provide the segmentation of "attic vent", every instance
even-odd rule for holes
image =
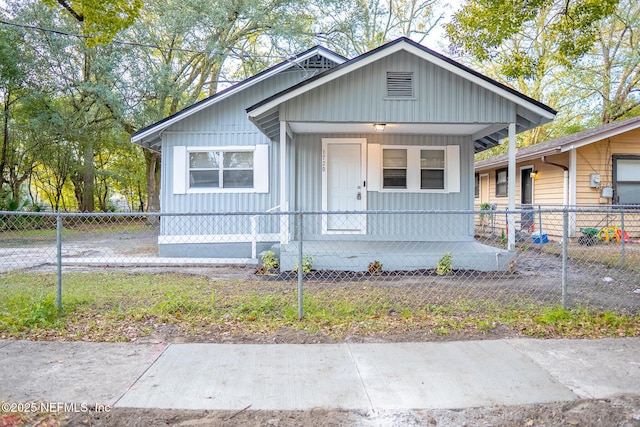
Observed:
[[[336,63],[320,55],[316,55],[299,64],[306,69],[321,70],[323,71],[334,67]]]
[[[413,87],[413,72],[387,72],[387,97],[394,98],[414,98]]]

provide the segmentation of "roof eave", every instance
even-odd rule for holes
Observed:
[[[319,54],[339,64],[343,63],[348,60],[340,55],[328,49],[321,46],[316,46],[308,50],[290,58],[264,71],[199,102],[192,105],[147,127],[140,130],[131,135],[131,141],[138,144],[146,138],[152,137],[155,133],[159,133],[163,130],[175,123],[231,96],[289,68],[293,67],[295,63],[303,62],[307,59]]]
[[[278,105],[352,71],[363,67],[377,60],[402,50],[412,53],[436,65],[477,84],[512,101],[516,104],[532,111],[540,116],[542,120],[550,121],[554,119],[557,111],[511,88],[485,76],[455,61],[406,38],[400,38],[396,40],[355,58],[317,76],[272,96],[246,109],[249,116],[258,116]]]

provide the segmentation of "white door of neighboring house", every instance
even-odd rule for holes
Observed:
[[[366,210],[366,200],[365,175],[366,139],[337,139],[327,138],[322,140],[322,210],[328,211],[351,212],[343,214],[333,214],[323,215],[322,232],[326,234],[366,234],[366,214],[350,213]]]

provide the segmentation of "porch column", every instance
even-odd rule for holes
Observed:
[[[576,154],[577,150],[574,148],[569,149],[569,205],[571,208],[575,208],[577,201],[576,185],[577,183],[577,158]],[[576,237],[576,212],[569,212],[568,237]]]
[[[288,185],[287,162],[287,129],[288,127],[286,121],[280,121],[280,156],[280,170],[279,174],[280,184],[279,193],[280,191],[280,212],[289,212],[287,191]],[[281,215],[280,220],[280,244],[287,244],[289,241],[289,226],[290,218],[286,215]]]
[[[516,122],[509,123],[508,134],[508,208],[507,223],[508,227],[507,246],[509,251],[515,251],[515,217],[514,213],[515,207],[516,177]]]

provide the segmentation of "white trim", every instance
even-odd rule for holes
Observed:
[[[260,144],[255,146],[254,157],[254,191],[257,193],[269,193],[269,172],[270,166],[269,145],[265,144]]]
[[[461,170],[460,149],[460,145],[447,145],[445,153],[445,190],[449,193],[460,193],[461,189],[460,183],[461,179]]]
[[[379,51],[349,63],[340,69],[291,91],[285,93],[248,113],[249,117],[254,118],[270,110],[280,104],[318,87],[324,84],[393,54],[403,50],[413,54],[450,72],[501,96],[550,120],[554,118],[554,114],[492,83],[434,55],[404,41],[400,41]]]
[[[569,205],[574,206],[577,204],[577,150],[573,149],[569,151]],[[576,237],[576,211],[572,212],[569,212],[569,224],[568,237]]]
[[[168,118],[160,123],[153,125],[143,132],[132,136],[131,141],[135,143],[184,119],[194,114],[239,92],[265,80],[314,56],[318,54],[338,64],[344,63],[345,59],[324,49],[317,47],[302,56],[290,59],[277,65],[272,69],[259,76],[254,77],[250,83],[243,84],[243,82],[231,87],[219,94],[215,95],[199,104],[194,104],[193,108],[183,110]]]
[[[513,212],[515,209],[515,197],[516,167],[516,122],[510,122],[508,130],[508,155],[509,159],[507,171],[507,178],[508,210],[510,211],[507,215],[508,232],[507,241],[507,249],[510,251],[515,251],[515,217]]]
[[[214,151],[225,152],[229,151],[236,152],[244,152],[255,151],[257,145],[246,145],[242,146],[187,146],[186,148],[187,152],[207,152]]]
[[[614,129],[595,135],[570,143],[557,147],[562,153],[576,149],[614,136],[640,128],[640,124],[636,122],[619,128]]]
[[[266,143],[257,145],[245,146],[174,146],[174,171],[173,176],[174,194],[202,194],[225,193],[269,193],[269,147]],[[188,154],[194,152],[253,152],[253,187],[248,188],[210,187],[198,187],[192,188],[188,186],[189,179]]]
[[[535,166],[532,164],[528,165],[522,165],[519,167],[520,187],[520,204],[522,207],[522,199],[523,189],[522,174],[523,170],[527,170],[528,168],[532,173],[535,169]],[[531,190],[531,200],[532,198],[531,204],[533,205],[535,202],[535,179],[531,178],[532,185]]]
[[[375,143],[377,144],[368,144],[367,149],[367,178],[365,191],[380,191],[382,186],[381,163],[381,144]]]
[[[173,146],[173,194],[186,194],[188,183],[188,153],[185,146]]]
[[[286,212],[289,210],[289,200],[287,192],[288,181],[287,170],[287,129],[288,127],[286,121],[280,121],[280,128],[279,158],[280,166],[279,178],[280,182],[280,210]],[[289,243],[289,224],[290,218],[286,215],[281,215],[280,233],[279,240],[282,245]]]
[[[360,181],[362,185],[367,179],[367,140],[364,138],[322,138],[322,162],[321,166],[322,174],[322,210],[327,212],[328,208],[327,169],[328,169],[327,158],[327,149],[329,144],[360,144],[361,148],[360,169]],[[361,187],[361,209],[362,213],[361,226],[360,230],[328,230],[328,217],[326,214],[322,215],[322,234],[366,234],[367,228],[367,217],[365,213],[367,209],[367,188]]]
[[[256,234],[255,236],[251,234],[226,234],[204,235],[166,235],[158,237],[158,244],[182,244],[186,245],[193,244],[220,243],[251,243],[252,241],[265,242],[278,242],[281,234],[275,233],[268,233],[266,234]]]
[[[435,194],[456,193],[460,193],[460,175],[461,171],[460,152],[460,145],[447,145],[443,146],[433,145],[387,145],[369,144],[379,146],[379,159],[376,165],[378,169],[378,182],[379,188],[376,190],[368,189],[371,191],[377,191],[385,193],[420,193]],[[383,166],[382,153],[384,149],[400,149],[407,150],[407,188],[401,189],[388,188],[386,190],[383,185]],[[420,161],[420,150],[439,150],[444,152],[444,189],[422,189],[420,175],[421,168]]]

